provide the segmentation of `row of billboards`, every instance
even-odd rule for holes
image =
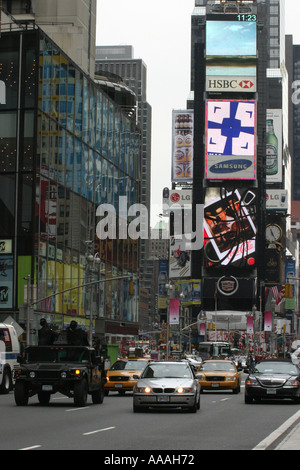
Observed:
[[[209,180],[256,180],[257,174],[257,103],[253,100],[206,100],[205,158],[205,178]],[[172,182],[183,183],[193,181],[193,164],[194,114],[192,110],[186,111],[173,111],[173,144],[172,167]],[[267,183],[282,183],[282,109],[271,109],[267,111],[266,124],[267,151],[265,160],[267,179]]]

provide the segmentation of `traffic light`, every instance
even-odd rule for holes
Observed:
[[[281,297],[284,298],[293,298],[293,286],[290,284],[286,284],[282,286],[281,293]]]

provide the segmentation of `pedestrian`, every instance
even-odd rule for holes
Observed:
[[[83,330],[80,328],[78,328],[78,325],[76,321],[72,320],[69,327],[67,329],[67,334],[68,344],[74,346],[89,346],[89,342],[88,340],[87,333]]]
[[[58,333],[57,333],[51,329],[47,322],[45,318],[40,319],[40,324],[41,328],[38,332],[38,345],[41,346],[51,346],[57,338],[58,337]]]

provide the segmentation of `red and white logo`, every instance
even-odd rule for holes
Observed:
[[[239,86],[244,89],[250,89],[254,87],[254,83],[252,81],[248,80],[244,80],[239,83]]]
[[[180,201],[181,197],[178,193],[174,193],[170,196],[171,202],[176,203]]]

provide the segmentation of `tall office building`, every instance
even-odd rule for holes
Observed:
[[[293,200],[300,201],[300,188],[299,184],[300,178],[300,108],[299,104],[300,98],[299,88],[300,78],[300,45],[293,45],[293,81],[298,85],[293,91],[295,92],[294,99],[295,103],[293,106],[293,172]]]
[[[152,294],[153,261],[149,258],[152,254],[149,240],[151,236],[150,222],[151,192],[151,153],[152,119],[152,111],[151,106],[147,101],[147,68],[142,59],[135,59],[133,47],[129,45],[108,45],[106,46],[96,46],[96,75],[99,76],[109,73],[114,74],[124,83],[135,93],[137,100],[136,117],[136,121],[141,131],[142,139],[141,168],[141,179],[140,183],[141,193],[141,202],[148,210],[148,214],[147,227],[142,227],[147,231],[149,239],[140,241],[140,285],[150,293],[149,314],[154,311],[154,298]]]
[[[113,82],[99,83],[92,79],[87,66],[83,69],[68,54],[73,55],[74,50],[62,49],[63,40],[59,46],[31,17],[40,7],[45,9],[43,18],[50,12],[63,22],[60,9],[72,4],[73,10],[82,21],[87,5],[93,6],[94,2],[55,2],[51,1],[29,2],[7,1],[2,16],[0,45],[0,204],[2,216],[0,222],[0,261],[1,271],[0,294],[0,320],[10,315],[23,324],[26,286],[25,277],[36,293],[33,320],[30,329],[38,330],[40,317],[45,317],[55,328],[64,328],[74,319],[84,328],[111,342],[138,336],[138,288],[139,248],[137,240],[106,237],[104,228],[97,230],[104,216],[99,209],[104,203],[113,206],[117,215],[119,198],[127,197],[129,207],[140,202],[140,185],[141,133],[136,124],[134,111],[135,97],[126,85],[116,91]],[[82,44],[79,60],[89,57],[87,44]],[[25,18],[17,17],[26,3]],[[108,87],[116,92],[108,94]]]
[[[286,282],[286,248],[290,225],[287,215],[291,209],[291,157],[289,147],[289,79],[286,65],[284,23],[284,0],[230,1],[196,0],[192,18],[191,91],[188,101],[188,109],[193,108],[195,124],[193,192],[194,204],[201,203],[205,205],[204,233],[205,237],[203,255],[192,252],[192,278],[202,278],[202,310],[210,311],[239,312],[246,320],[246,313],[256,309],[263,312],[265,307],[265,285],[268,293],[271,287],[278,286]],[[242,109],[255,120],[244,120]],[[279,230],[275,237],[273,230],[275,226]]]
[[[67,51],[69,56],[84,72],[93,77],[94,73],[95,61],[96,25],[96,12],[97,4],[96,0],[7,0],[2,0],[2,6],[3,10],[9,13],[19,23],[24,25],[37,24],[62,50]]]

